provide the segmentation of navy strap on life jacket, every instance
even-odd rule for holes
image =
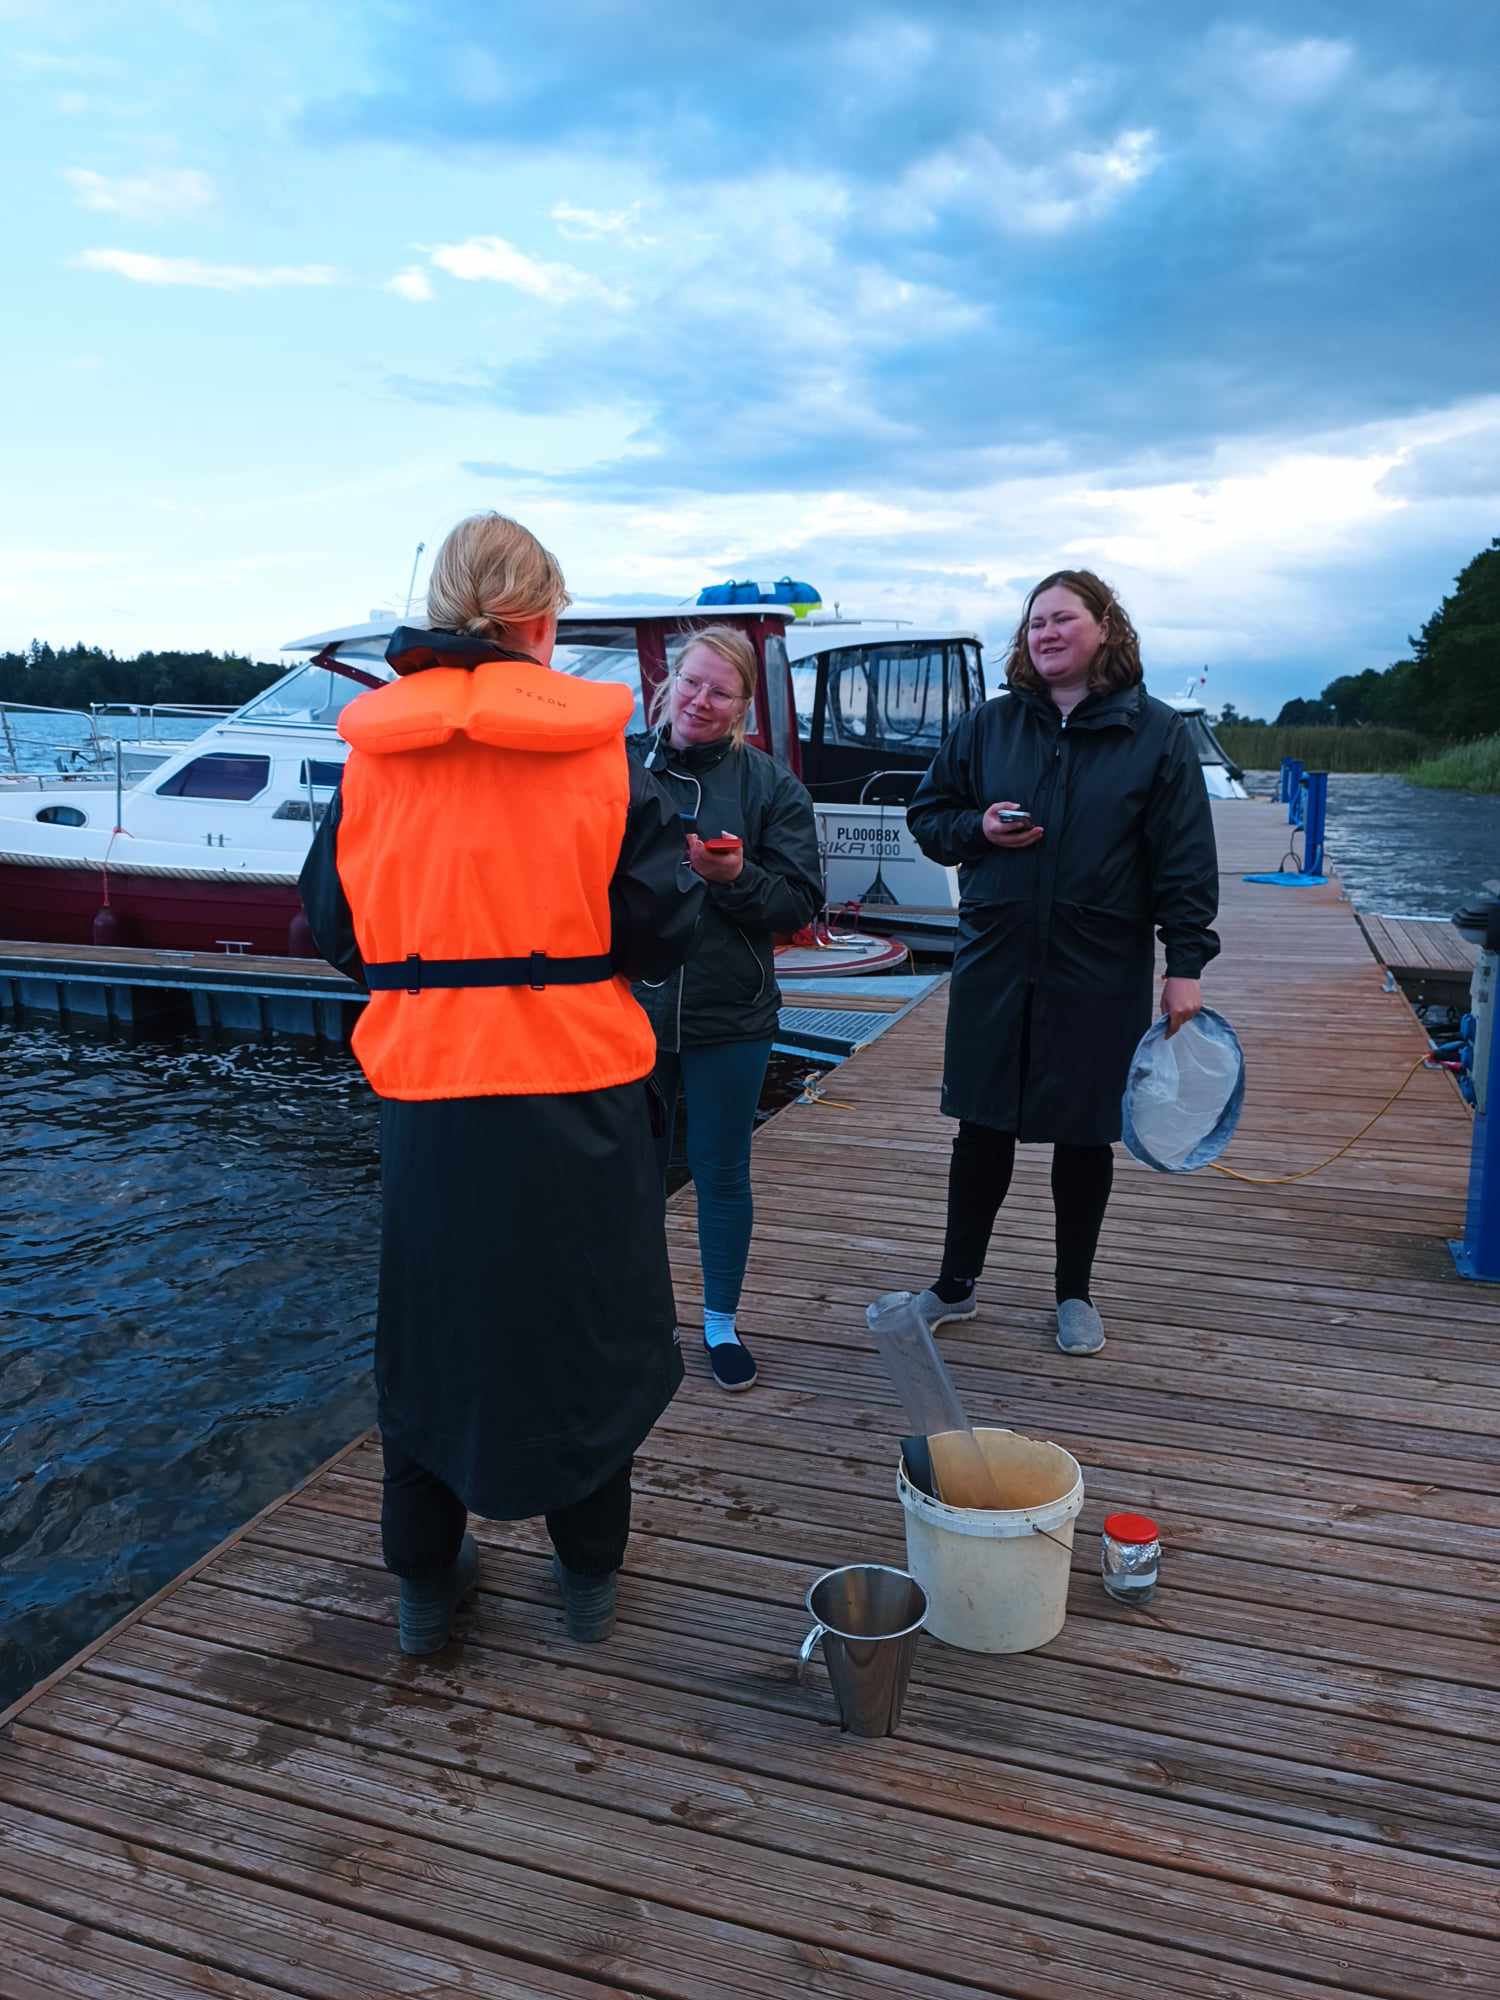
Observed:
[[[425,989],[523,987],[539,991],[550,985],[578,985],[608,981],[614,974],[609,954],[554,958],[541,951],[512,958],[427,959],[413,952],[400,960],[365,964],[363,972],[368,991],[403,991],[416,995]]]

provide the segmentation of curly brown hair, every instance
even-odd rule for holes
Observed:
[[[1138,636],[1127,612],[1108,583],[1088,570],[1061,570],[1044,577],[1028,594],[1006,658],[1005,675],[1009,687],[1045,691],[1045,684],[1030,657],[1027,630],[1033,605],[1039,595],[1050,588],[1063,586],[1081,601],[1105,628],[1105,640],[1089,671],[1090,692],[1113,691],[1139,684],[1143,677]]]

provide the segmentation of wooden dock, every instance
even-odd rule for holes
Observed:
[[[949,1131],[935,1110],[945,999],[941,990],[838,1072],[836,1098],[782,1112],[755,1141],[758,1228],[743,1316],[763,1368],[755,1392],[725,1398],[691,1352],[689,1381],[643,1456],[620,1628],[604,1649],[566,1644],[536,1528],[480,1524],[484,1589],[461,1643],[429,1663],[402,1661],[377,1547],[377,1452],[361,1441],[24,1701],[0,1731],[0,1996],[470,1999],[837,2000],[1304,2000],[1500,1994],[1500,1293],[1458,1279],[1444,1243],[1461,1225],[1469,1120],[1447,1076],[1423,1071],[1367,1139],[1315,1180],[1262,1189],[1210,1174],[1163,1179],[1122,1160],[1095,1285],[1110,1343],[1095,1361],[1066,1361],[1051,1344],[1046,1152],[1025,1150],[974,1321],[942,1336],[971,1415],[1058,1439],[1084,1463],[1087,1488],[1065,1631],[1043,1652],[992,1660],[923,1643],[901,1736],[875,1743],[840,1737],[820,1667],[804,1689],[791,1676],[809,1580],[838,1562],[903,1559],[893,1443],[901,1425],[862,1326],[868,1297],[935,1272]],[[1276,865],[1285,839],[1280,809],[1242,802],[1220,807],[1225,952],[1208,985],[1245,1040],[1251,1089],[1232,1164],[1268,1176],[1316,1163],[1376,1109],[1424,1045],[1404,999],[1388,992],[1338,888],[1247,887],[1240,871]],[[1100,1516],[1128,1505],[1163,1523],[1163,1587],[1146,1611],[1115,1607],[1095,1578]],[[690,1193],[670,1217],[685,1321],[698,1306]]]
[[[1399,977],[1424,980],[1443,979],[1467,986],[1476,963],[1477,949],[1446,920],[1359,911],[1357,920],[1375,958]]]

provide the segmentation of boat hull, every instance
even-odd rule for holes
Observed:
[[[140,873],[109,869],[106,899],[104,871],[97,865],[48,865],[11,859],[0,861],[0,937],[69,945],[95,942],[95,919],[106,903],[116,921],[113,942],[170,950],[209,951],[245,950],[279,956],[289,952],[292,924],[301,909],[295,881],[230,881],[204,874]]]

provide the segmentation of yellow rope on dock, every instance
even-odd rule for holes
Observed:
[[[1415,1061],[1387,1100],[1353,1137],[1327,1158],[1313,1166],[1291,1174],[1275,1176],[1259,1176],[1243,1173],[1216,1162],[1208,1162],[1213,1171],[1247,1184],[1262,1186],[1285,1185],[1311,1176],[1331,1165],[1351,1149],[1394,1104],[1418,1070],[1430,1061],[1429,1054],[1425,1053]]]

